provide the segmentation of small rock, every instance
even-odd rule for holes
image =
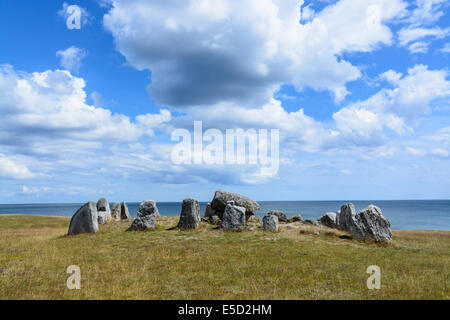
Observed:
[[[303,221],[302,220],[302,216],[301,215],[298,215],[294,216],[289,219],[288,218],[288,223],[299,222]]]
[[[200,209],[198,201],[194,199],[184,199],[182,204],[182,208],[180,216],[178,227],[181,229],[195,229],[199,227],[200,221]]]
[[[222,228],[225,230],[232,230],[239,231],[245,229],[245,215],[246,209],[240,206],[236,206],[234,201],[229,201],[226,206],[223,215]]]
[[[96,203],[91,201],[85,204],[77,210],[75,214],[72,216],[69,227],[68,232],[69,235],[73,235],[85,233],[96,233],[99,229],[98,225],[98,221],[97,208]]]
[[[279,220],[277,215],[273,214],[267,214],[267,215],[263,217],[263,229],[269,231],[274,232],[278,232],[279,226]]]
[[[332,212],[327,212],[329,213],[326,213],[317,220],[323,225],[332,228],[336,228],[336,213]]]
[[[319,231],[315,231],[314,234],[315,235],[320,235],[320,232]]]
[[[269,215],[273,215],[277,216],[280,223],[287,223],[288,221],[287,217],[286,216],[282,211],[276,210],[272,210],[267,214]]]
[[[215,225],[220,225],[222,224],[222,220],[218,217],[220,216],[214,215],[213,215],[210,220],[211,223]]]
[[[255,216],[256,215],[251,215],[247,221],[247,224],[258,224],[256,225],[260,224],[260,219]]]
[[[307,219],[303,221],[306,224],[314,225],[315,226],[319,226],[319,224],[317,220],[311,219]]]

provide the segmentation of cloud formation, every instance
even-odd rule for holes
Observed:
[[[3,125],[0,129],[0,145],[20,154],[33,154],[37,155],[60,154],[64,152],[83,152],[95,148],[102,148],[102,143],[125,143],[137,140],[145,135],[152,136],[155,128],[162,123],[170,120],[171,116],[170,112],[162,109],[160,114],[147,114],[141,115],[134,121],[122,114],[113,114],[107,109],[91,106],[86,103],[85,83],[83,79],[73,76],[70,72],[60,70],[37,72],[31,74],[15,71],[12,66],[4,65],[0,67],[0,111]]]
[[[388,128],[397,134],[402,135],[413,132],[413,128],[407,124],[412,123],[419,117],[426,114],[431,111],[430,103],[437,98],[450,97],[450,81],[447,80],[447,70],[429,70],[427,66],[423,65],[417,65],[408,69],[406,75],[390,70],[380,75],[380,79],[387,81],[393,87],[392,89],[384,88],[372,96],[363,101],[351,104],[334,113],[333,117],[336,122],[337,128],[343,132],[352,133],[353,139],[360,138],[364,141],[379,141],[385,138],[384,128]]]
[[[8,158],[4,155],[0,153],[0,177],[6,179],[26,179],[33,178],[35,175],[24,165]]]
[[[347,82],[360,78],[361,73],[358,68],[342,58],[344,52],[371,51],[384,44],[391,44],[392,33],[385,23],[404,12],[405,4],[400,0],[361,1],[343,0],[313,15],[306,8],[302,11],[308,23],[300,23],[302,1],[292,0],[230,1],[220,0],[213,2],[202,0],[152,2],[140,0],[115,0],[111,9],[104,17],[104,25],[113,35],[117,48],[126,58],[129,64],[140,70],[146,69],[152,71],[152,82],[149,86],[150,93],[159,103],[176,107],[207,106],[227,102],[253,107],[267,103],[281,84],[292,83],[300,92],[305,86],[318,90],[328,90],[334,95],[336,102],[342,101],[348,93],[346,86]]]
[[[430,44],[432,41],[444,38],[450,35],[450,28],[441,28],[435,25],[444,14],[443,8],[446,4],[446,0],[416,0],[414,4],[415,8],[411,10],[404,20],[407,25],[398,31],[398,40],[400,46],[407,46],[410,53],[426,53]]]
[[[78,73],[82,63],[82,61],[87,55],[86,50],[72,46],[64,50],[60,50],[56,52],[56,56],[60,58],[60,65],[65,69],[75,73]]]

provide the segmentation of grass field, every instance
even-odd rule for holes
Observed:
[[[0,299],[7,299],[449,299],[450,263],[450,232],[430,231],[394,231],[392,244],[382,246],[338,238],[339,232],[300,224],[288,226],[282,225],[281,232],[274,234],[261,230],[238,232],[222,232],[203,222],[197,231],[165,230],[177,224],[178,218],[163,217],[157,222],[157,231],[141,232],[124,232],[131,222],[114,222],[101,226],[99,233],[74,236],[66,236],[70,218],[9,215],[1,215],[0,220]],[[81,290],[69,290],[66,286],[67,275],[66,270],[69,265],[78,265],[81,269]],[[381,269],[381,290],[368,290],[366,284],[369,275],[365,271],[369,265],[378,265]],[[320,235],[313,234],[320,229]]]

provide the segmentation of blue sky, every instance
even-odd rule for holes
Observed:
[[[245,194],[259,200],[448,199],[450,188],[450,81],[448,73],[450,53],[450,5],[442,0],[299,1],[295,0],[228,1],[224,0],[154,1],[135,0],[17,1],[0,2],[0,203],[53,202],[82,202],[104,196],[112,200],[138,201],[149,198],[161,201],[178,201],[189,196],[208,201],[219,188]],[[259,165],[176,165],[171,160],[171,132],[178,128],[192,129],[194,120],[202,121],[204,128],[280,129],[280,169],[271,176],[261,175]],[[64,14],[69,4],[82,8],[81,30],[68,30]]]

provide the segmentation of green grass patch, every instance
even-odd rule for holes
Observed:
[[[261,230],[238,232],[222,232],[203,222],[198,230],[192,231],[166,230],[177,224],[177,218],[159,218],[156,231],[140,232],[125,232],[131,222],[114,222],[101,226],[99,233],[74,236],[65,236],[70,219],[47,217],[11,215],[0,217],[0,299],[7,299],[449,299],[450,259],[450,232],[426,231],[394,231],[394,239],[390,245],[379,245],[339,239],[340,231],[295,224],[289,227],[282,225],[280,233],[274,234]],[[382,286],[380,290],[368,290],[366,285],[368,265],[379,265],[382,273]],[[81,290],[68,290],[66,285],[68,265],[78,265],[81,269]],[[314,235],[314,231],[320,231],[321,235]]]

